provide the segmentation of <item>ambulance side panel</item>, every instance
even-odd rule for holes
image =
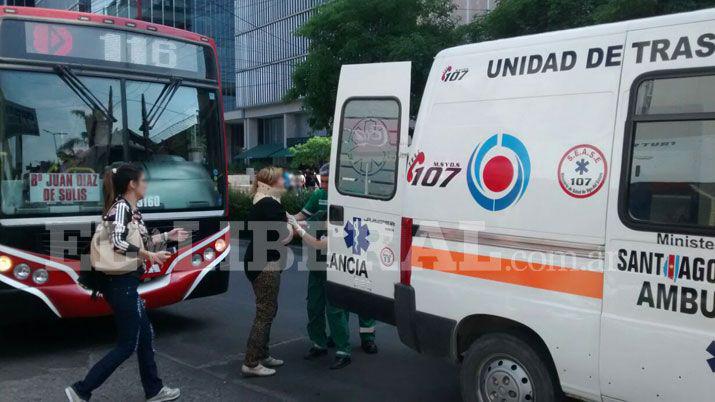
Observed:
[[[436,59],[411,148],[412,177],[405,177],[409,184],[405,198],[406,216],[413,218],[417,230],[413,240],[411,285],[414,291],[416,321],[437,322],[429,317],[445,317],[451,324],[451,345],[430,345],[430,334],[416,334],[418,349],[447,350],[458,360],[485,319],[528,330],[533,340],[543,346],[566,392],[591,399],[601,398],[598,377],[600,321],[603,277],[603,250],[608,194],[606,179],[609,175],[621,68],[615,61],[620,57],[615,47],[625,45],[626,35],[613,29],[589,35],[573,32],[534,43],[534,37],[508,41],[509,45],[462,53],[459,48],[445,52]],[[452,79],[452,72],[466,70],[461,79]],[[513,67],[524,59],[531,65]],[[591,53],[594,66],[586,66]],[[456,171],[448,182],[446,174]],[[402,303],[396,296],[396,309]]]
[[[639,401],[712,401],[715,394],[715,232],[715,63],[714,11],[699,13],[701,21],[657,28],[633,30],[628,33],[622,77],[621,94],[614,147],[613,174],[610,180],[607,245],[608,252],[601,333],[600,371],[603,394],[620,400]]]

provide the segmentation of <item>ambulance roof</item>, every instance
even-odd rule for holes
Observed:
[[[539,43],[557,42],[587,37],[602,36],[636,30],[672,25],[705,21],[715,19],[715,7],[691,12],[674,14],[662,16],[631,20],[620,22],[596,25],[566,30],[556,31],[477,43],[458,46],[443,50],[437,54],[436,59],[507,49],[533,45]]]

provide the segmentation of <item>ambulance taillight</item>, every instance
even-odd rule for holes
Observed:
[[[401,257],[400,262],[400,283],[404,285],[410,285],[411,281],[411,249],[413,237],[413,222],[412,218],[403,217],[401,221],[401,231],[400,254]]]

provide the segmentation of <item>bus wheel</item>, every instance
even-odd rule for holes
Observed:
[[[466,353],[461,370],[460,377],[462,396],[464,402],[550,402],[558,400],[554,380],[543,357],[532,346],[515,336],[504,333],[484,335],[473,343]]]

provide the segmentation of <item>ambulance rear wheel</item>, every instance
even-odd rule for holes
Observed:
[[[500,333],[483,336],[473,343],[466,353],[461,370],[460,377],[462,396],[464,402],[551,402],[557,400],[557,392],[553,377],[542,355],[530,345],[513,335]]]

